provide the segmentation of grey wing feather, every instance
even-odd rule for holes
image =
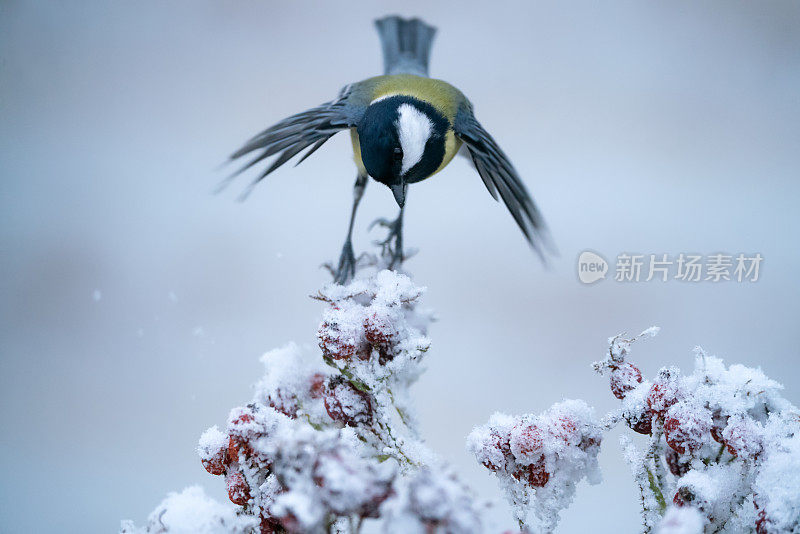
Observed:
[[[455,134],[463,141],[475,167],[488,191],[495,200],[502,199],[517,224],[530,244],[544,261],[543,246],[552,249],[545,222],[528,191],[508,158],[496,142],[476,119],[469,104],[460,106],[455,118],[454,125]]]
[[[230,156],[231,162],[252,153],[257,154],[219,186],[221,190],[237,175],[272,156],[281,153],[266,169],[259,174],[242,194],[242,199],[247,197],[255,185],[279,167],[304,150],[311,147],[296,163],[299,164],[314,152],[331,137],[342,130],[355,126],[363,115],[366,105],[360,102],[358,97],[359,91],[352,84],[344,88],[337,99],[322,105],[288,117],[253,137],[242,147]]]

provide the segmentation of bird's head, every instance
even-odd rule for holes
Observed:
[[[369,106],[357,129],[359,137],[362,161],[369,175],[390,188],[399,206],[404,207],[407,184],[423,180],[435,172],[442,163],[445,153],[445,135],[449,126],[447,119],[429,103],[407,95],[393,95],[375,100]]]

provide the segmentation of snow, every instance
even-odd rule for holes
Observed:
[[[689,507],[670,507],[667,511],[659,525],[658,530],[658,534],[702,534],[705,526],[705,521],[703,517],[696,509]]]
[[[560,511],[569,506],[574,496],[577,483],[584,479],[593,484],[599,483],[601,479],[597,459],[602,437],[601,425],[595,418],[594,410],[581,400],[566,400],[554,405],[539,415],[528,414],[518,417],[497,413],[492,416],[487,425],[477,426],[467,438],[467,447],[477,460],[495,474],[518,520],[534,530],[551,531],[558,523]]]
[[[144,528],[123,521],[122,532],[133,534],[164,532],[292,532],[353,534],[362,522],[386,533],[482,533],[481,507],[447,462],[431,451],[419,435],[411,388],[421,375],[431,347],[428,330],[435,316],[419,304],[425,291],[403,273],[379,269],[378,261],[368,276],[362,267],[352,284],[326,286],[313,297],[324,305],[317,336],[319,350],[291,343],[263,354],[264,374],[256,383],[251,402],[231,409],[225,428],[213,426],[201,435],[196,449],[203,465],[210,474],[223,476],[234,507],[214,502],[198,486],[168,496],[150,516]],[[591,365],[597,373],[610,375],[610,390],[621,404],[600,419],[584,400],[565,399],[538,413],[511,415],[496,413],[467,436],[467,450],[495,476],[518,524],[527,532],[549,532],[556,528],[561,514],[572,502],[581,482],[601,483],[598,455],[604,434],[621,422],[648,439],[643,448],[626,434],[619,441],[639,492],[644,531],[672,534],[800,531],[800,412],[781,395],[782,386],[758,369],[730,365],[696,347],[694,367],[688,373],[667,365],[648,381],[630,359],[635,342],[655,336],[660,330],[652,326],[633,338],[622,334],[609,338],[606,356]]]
[[[150,515],[146,525],[140,528],[135,527],[131,521],[122,521],[121,534],[159,534],[168,532],[172,534],[249,534],[258,523],[254,518],[237,515],[234,506],[224,505],[207,496],[200,486],[191,486],[178,493],[170,493],[156,508]]]
[[[204,431],[200,438],[197,449],[201,459],[210,460],[218,451],[228,447],[228,435],[220,431],[216,425]]]

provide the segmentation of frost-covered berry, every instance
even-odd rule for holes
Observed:
[[[366,340],[373,345],[387,347],[394,343],[398,336],[398,332],[393,323],[392,318],[388,311],[384,309],[376,309],[366,316],[363,323]]]
[[[685,460],[672,448],[666,448],[665,455],[665,459],[669,469],[672,474],[677,477],[681,477],[687,473],[691,468],[691,464],[689,461]]]
[[[681,507],[689,505],[695,500],[695,496],[691,489],[685,486],[681,486],[676,492],[673,498],[673,503],[677,506]]]
[[[483,466],[494,472],[498,472],[515,463],[511,450],[509,437],[507,433],[502,433],[498,430],[493,430],[485,436],[481,443],[477,444],[475,452],[476,455]]]
[[[227,462],[228,464],[227,448],[222,450],[212,458],[208,459],[204,458],[201,462],[205,469],[212,475],[222,475],[225,470]]]
[[[546,471],[543,459],[537,462],[521,468],[513,473],[514,478],[523,482],[532,487],[542,487],[549,481],[549,473]]]
[[[576,421],[569,415],[563,414],[556,417],[548,428],[549,433],[555,438],[567,445],[571,445],[575,446],[579,444],[581,440],[581,435],[577,428]]]
[[[346,449],[324,451],[318,456],[312,468],[312,480],[319,490],[319,500],[330,510],[339,515],[349,515],[356,514],[362,517],[375,517],[380,506],[389,496],[392,490],[392,484],[396,473],[390,464],[380,465],[367,462]]]
[[[282,388],[278,388],[269,394],[266,400],[268,405],[277,411],[291,418],[296,418],[299,407],[296,397],[291,393]]]
[[[717,488],[712,477],[703,476],[693,482],[681,484],[677,489],[673,498],[673,503],[677,506],[690,506],[696,509],[708,518],[714,512],[714,503],[719,504],[720,493]],[[693,472],[686,476],[691,477]]]
[[[659,376],[652,385],[647,396],[647,404],[648,408],[653,414],[663,418],[666,414],[667,410],[673,405],[683,396],[678,381],[678,373],[677,369],[664,368],[659,371]]]
[[[331,320],[325,320],[321,325],[318,331],[319,346],[325,355],[335,360],[350,360],[354,358],[365,360],[370,357],[370,348],[364,338],[363,325],[359,324],[342,323]]]
[[[627,393],[642,382],[642,375],[638,368],[626,362],[612,368],[610,375],[610,388],[615,397],[619,399],[624,399]]]
[[[227,474],[226,479],[226,483],[229,499],[235,504],[244,506],[250,498],[250,489],[242,473],[238,472]]]
[[[238,461],[240,457],[240,453],[247,457],[253,454],[248,442],[251,437],[255,437],[257,430],[257,426],[251,407],[233,409],[231,415],[231,419],[228,425],[229,440],[228,443],[228,454],[230,461]]]
[[[341,422],[349,426],[372,423],[372,404],[370,396],[366,393],[359,390],[348,381],[340,376],[330,380],[325,391],[324,404],[331,419]]]
[[[648,435],[652,433],[652,416],[651,412],[643,407],[637,410],[626,410],[623,415],[629,427],[636,432],[641,434]]]
[[[311,398],[316,399],[322,398],[324,393],[325,386],[327,379],[326,375],[322,373],[314,373],[309,380],[309,394]]]
[[[517,462],[523,465],[529,465],[538,461],[542,458],[544,438],[543,433],[539,427],[531,423],[521,423],[514,426],[511,431],[509,439],[506,442],[505,447],[509,448]],[[500,446],[499,437],[498,435],[498,446]]]
[[[712,425],[710,413],[705,409],[686,402],[681,402],[672,406],[667,412],[664,424],[664,431],[667,444],[678,453],[683,454],[687,451],[697,451],[702,447],[710,433]]]
[[[734,456],[752,459],[759,455],[763,449],[763,429],[757,422],[747,416],[730,417],[728,424],[722,434],[723,440],[728,451]]]
[[[210,474],[217,475],[223,474],[230,461],[228,454],[228,436],[215,426],[208,429],[201,437],[198,444],[198,452],[200,456],[202,465]]]

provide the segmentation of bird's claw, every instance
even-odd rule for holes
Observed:
[[[387,237],[383,240],[379,240],[374,243],[382,247],[382,256],[389,259],[388,269],[394,270],[402,264],[405,258],[403,254],[402,237],[402,220],[399,218],[391,221],[385,218],[378,218],[369,225],[368,229],[370,230],[376,226],[380,226],[388,229]]]
[[[331,270],[334,277],[334,282],[340,285],[344,285],[351,281],[355,275],[356,261],[352,245],[348,240],[344,246],[341,253],[337,269],[335,270]]]

